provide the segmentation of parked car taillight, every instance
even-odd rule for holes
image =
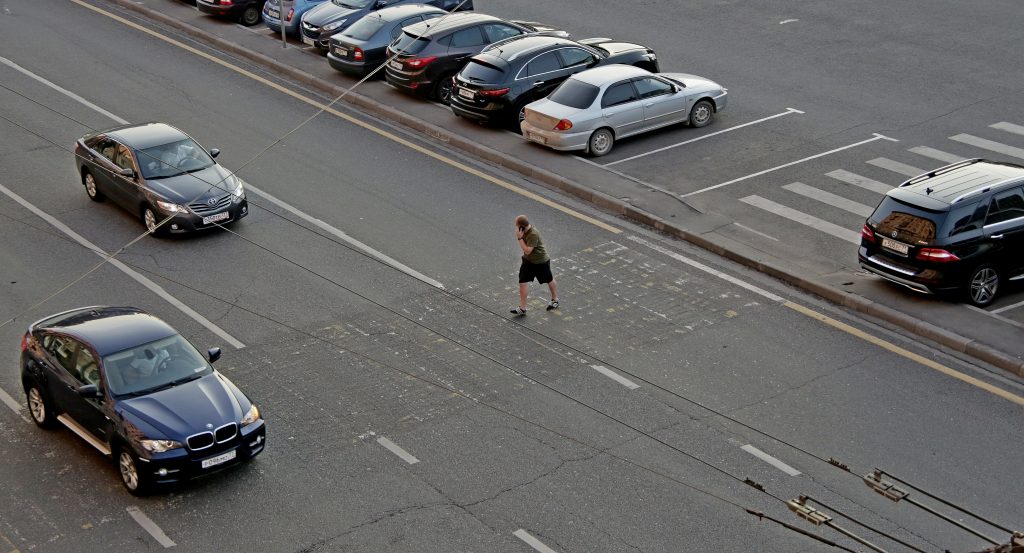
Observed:
[[[862,228],[862,237],[871,243],[875,243],[875,236],[873,230],[865,223]]]
[[[286,21],[290,22],[293,19],[295,12],[294,8],[291,8],[287,16]]]
[[[353,51],[353,59],[357,61],[362,61],[364,58],[364,53],[360,48],[356,47]]]
[[[959,257],[946,250],[938,248],[921,248],[915,257],[920,260],[937,262],[941,263],[959,261]]]
[[[409,59],[404,62],[407,67],[415,69],[422,68],[436,60],[438,58],[435,56],[429,56],[431,57]]]
[[[30,333],[26,332],[23,336],[21,342],[21,350],[24,352],[27,348],[30,335]]]
[[[503,96],[509,92],[511,88],[507,88],[484,90],[480,90],[477,92],[480,96],[489,97],[498,97]]]
[[[568,130],[572,128],[572,122],[566,119],[561,119],[555,127],[555,130],[563,131]]]

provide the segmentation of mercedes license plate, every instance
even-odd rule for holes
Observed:
[[[227,212],[223,212],[202,218],[203,224],[209,224],[220,221],[228,219],[231,215]]]
[[[883,238],[882,243],[882,247],[890,250],[894,251],[903,255],[907,255],[909,250],[909,245],[887,238]]]
[[[237,453],[234,449],[228,452],[202,461],[201,465],[203,469],[222,464],[235,458]]]
[[[389,61],[389,66],[393,69],[402,71],[404,66],[403,66],[402,62],[396,61],[391,61],[390,63]]]
[[[460,87],[458,91],[458,94],[462,97],[469,99],[473,99],[475,95],[473,91],[465,88]]]

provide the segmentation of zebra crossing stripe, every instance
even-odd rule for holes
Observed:
[[[881,194],[885,194],[895,187],[878,181],[841,169],[838,169],[825,174],[825,175],[849,184],[853,185]]]
[[[854,244],[860,244],[860,233],[788,207],[756,195],[752,195],[739,199],[744,203],[770,212],[793,221],[826,233]]]
[[[1000,122],[990,125],[991,129],[992,128],[1009,132],[1015,134],[1024,135],[1024,126],[1019,125],[1007,122]]]
[[[1013,157],[1024,159],[1024,148],[1015,147],[967,134],[959,134],[949,138],[952,140]]]
[[[872,213],[873,209],[872,207],[850,200],[838,195],[822,190],[815,188],[800,182],[795,182],[782,186],[782,188],[789,191],[855,214],[866,218]]]
[[[908,151],[933,159],[947,163],[955,163],[967,159],[965,157],[945,152],[925,146],[917,146],[919,147],[910,148]]]
[[[909,165],[886,158],[876,158],[866,162],[866,163],[901,174],[912,177],[926,173],[926,171]]]

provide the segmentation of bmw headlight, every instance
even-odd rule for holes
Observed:
[[[183,447],[181,443],[173,440],[159,440],[143,439],[139,441],[140,445],[147,451],[154,453],[160,453]]]
[[[159,201],[159,199],[156,203],[159,208],[164,211],[170,213],[186,212],[188,210],[183,206],[169,202]]]
[[[235,179],[237,184],[232,193],[232,197],[231,199],[232,203],[238,203],[245,199],[245,195],[243,183],[242,179]]]
[[[260,419],[260,414],[258,409],[255,404],[251,404],[251,406],[247,414],[242,418],[241,422],[241,426],[246,426],[252,424],[256,422]]]
[[[346,23],[347,19],[341,19],[327,24],[322,27],[322,30],[327,31],[332,31],[337,29],[342,26]]]

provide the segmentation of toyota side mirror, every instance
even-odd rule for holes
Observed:
[[[208,359],[211,364],[215,362],[220,358],[221,354],[221,349],[218,347],[213,347],[208,350]]]
[[[209,150],[209,153],[212,158],[216,158],[219,154],[220,150],[216,148],[214,148]]]
[[[97,385],[93,384],[89,384],[77,388],[76,392],[78,396],[87,399],[96,399],[101,397],[99,390]]]

